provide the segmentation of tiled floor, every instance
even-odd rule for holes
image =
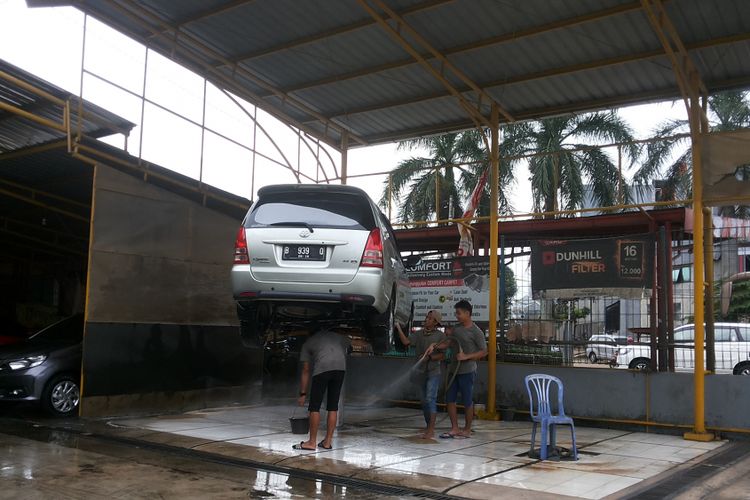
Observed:
[[[333,450],[295,451],[290,447],[306,437],[292,434],[288,420],[294,410],[292,403],[281,403],[259,406],[224,408],[191,412],[187,414],[111,421],[111,425],[140,431],[140,438],[170,444],[292,467],[390,483],[471,498],[499,498],[515,491],[523,498],[522,493],[538,492],[594,499],[605,497],[682,464],[722,445],[722,441],[703,443],[687,441],[677,436],[576,427],[576,436],[580,453],[578,461],[541,461],[527,457],[532,428],[529,422],[475,421],[474,434],[470,439],[419,439],[416,434],[423,422],[419,410],[396,408],[345,407],[344,424],[337,430]],[[558,432],[559,445],[570,447],[570,434],[564,426]],[[440,430],[449,426],[442,413],[437,420]]]

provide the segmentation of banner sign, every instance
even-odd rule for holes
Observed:
[[[459,258],[432,260],[424,260],[414,267],[407,268],[415,309],[415,322],[420,325],[429,310],[439,310],[443,316],[443,323],[455,322],[454,307],[455,303],[463,299],[470,301],[473,308],[472,319],[476,322],[489,322],[489,257],[464,257]]]
[[[650,289],[652,285],[654,261],[654,251],[653,236],[634,236],[630,237],[578,240],[555,240],[539,241],[531,246],[532,291],[542,298],[571,298],[596,295],[609,295],[633,298],[642,297],[644,289]]]

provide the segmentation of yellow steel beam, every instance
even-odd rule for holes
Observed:
[[[6,161],[18,158],[22,158],[28,156],[38,153],[62,148],[66,146],[66,141],[57,141],[15,150],[11,152],[0,154],[0,162]]]
[[[64,104],[64,100],[41,89],[25,81],[5,72],[0,71],[0,78],[39,96],[58,105],[63,106]]]
[[[491,112],[491,144],[490,157],[491,161],[490,212],[490,251],[489,260],[490,267],[489,328],[488,336],[489,340],[488,351],[488,389],[486,410],[494,416],[496,403],[496,361],[498,302],[498,223],[499,157],[499,111],[497,105],[493,104]]]
[[[690,99],[697,100],[699,96],[708,94],[707,88],[700,78],[698,70],[694,65],[685,46],[665,10],[661,0],[641,0],[644,11],[661,43],[664,51],[670,60],[687,109],[691,107]]]
[[[694,344],[695,348],[694,381],[694,423],[693,430],[684,434],[685,439],[701,441],[714,440],[714,435],[706,431],[705,422],[705,373],[704,356],[705,304],[704,300],[705,286],[704,226],[702,180],[702,136],[709,131],[705,108],[707,96],[707,89],[664,8],[660,0],[641,0],[645,12],[670,61],[688,113],[692,146],[693,174],[693,219],[694,223],[693,242],[694,264]]]
[[[17,107],[0,101],[0,110],[4,110],[17,115],[34,122],[61,132],[66,132],[66,129],[63,123],[59,123],[34,114]]]
[[[347,184],[348,166],[349,135],[345,130],[342,134],[341,149],[341,184]]]
[[[32,197],[25,196],[12,191],[0,188],[0,195],[4,195],[24,202],[30,204],[41,207],[47,210],[61,214],[71,218],[85,222],[88,222],[88,218],[66,210],[61,209],[53,205],[42,202]]]
[[[45,191],[23,184],[10,181],[4,179],[0,179],[0,184],[14,188],[30,192],[31,194],[31,199],[35,200],[39,197],[47,198],[66,203],[75,207],[82,208],[88,211],[89,204],[58,195]]]
[[[445,56],[449,56],[511,42],[516,42],[520,39],[535,36],[553,31],[578,25],[637,10],[641,8],[640,1],[634,1],[629,3],[566,19],[552,22],[514,32],[508,33],[447,49],[441,53]],[[359,70],[328,77],[314,81],[304,82],[282,89],[286,92],[294,92],[315,87],[371,75],[415,64],[414,58],[407,58],[401,60]],[[430,52],[421,52],[422,57],[428,60],[432,59]]]
[[[291,49],[326,39],[338,35],[350,32],[373,25],[377,22],[373,19],[369,18],[357,22],[316,33],[312,35],[304,37],[263,49],[234,56],[229,56],[229,60],[235,64],[249,60],[265,56],[282,51]],[[434,8],[443,4],[454,2],[456,0],[429,0],[398,11],[399,16],[407,16],[422,11]],[[222,66],[222,63],[216,67]]]
[[[203,20],[216,15],[226,12],[253,2],[254,0],[234,0],[229,2],[210,8],[199,11],[179,19],[174,22],[173,26],[175,35],[181,34],[180,28],[192,23]],[[150,35],[146,38],[151,39],[170,30],[165,30]]]
[[[377,21],[379,25],[435,78],[456,98],[469,115],[484,126],[489,126],[489,121],[481,112],[481,105],[483,100],[487,105],[497,102],[455,66],[443,55],[433,47],[417,32],[413,29],[397,14],[380,0],[358,0],[359,4]],[[449,70],[475,93],[478,101],[475,105],[469,102],[442,73],[445,69]],[[441,62],[441,71],[437,70],[434,66],[424,59],[421,55],[401,33],[402,30],[407,32],[411,38],[428,50],[433,56]],[[374,8],[369,5],[370,1],[374,2],[392,20],[396,22],[398,29],[393,28]],[[498,105],[498,108],[508,121],[514,121],[513,117]]]
[[[590,70],[620,65],[664,56],[664,50],[655,49],[634,54],[630,54],[540,71],[503,79],[480,83],[482,88],[492,88],[496,87],[522,84],[541,79],[563,76]],[[450,97],[451,92],[436,92],[431,94],[408,99],[398,99],[355,108],[340,109],[329,112],[326,116],[330,119],[376,111]],[[694,50],[741,42],[750,41],[750,32],[698,42],[687,45],[688,50]],[[622,98],[606,100],[598,100],[594,103],[600,108],[605,108],[611,103],[616,103],[640,101],[645,98],[664,96],[668,94],[664,90],[651,93],[637,95],[638,99],[623,100]],[[467,86],[457,89],[461,94],[473,90]],[[521,119],[529,113],[516,114],[515,119]],[[736,81],[738,85],[746,83],[746,80]]]
[[[26,196],[6,189],[0,188],[0,194],[22,201],[31,205],[34,205],[56,213],[61,214],[67,217],[85,222],[88,222],[88,218],[68,210],[64,210],[48,203],[37,200],[34,196],[34,194],[40,194],[40,191],[36,191],[30,196]]]

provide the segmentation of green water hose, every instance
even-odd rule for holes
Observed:
[[[451,374],[450,371],[452,369],[449,366],[448,371],[449,377],[445,377],[445,382],[443,391],[444,393],[444,401],[447,397],[447,392],[451,385],[454,381],[458,373],[458,371],[461,365],[461,361],[452,356],[452,361],[456,361],[449,363],[451,367],[455,365]],[[460,343],[455,337],[445,334],[437,341],[433,345],[439,345],[447,341],[450,343],[454,344],[458,347],[457,352],[459,353],[463,353]],[[424,354],[417,362],[417,365],[425,360]],[[448,415],[447,412],[440,421],[441,424]]]

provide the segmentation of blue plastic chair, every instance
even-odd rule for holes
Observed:
[[[572,440],[572,452],[574,461],[578,459],[574,423],[572,418],[565,415],[563,404],[563,384],[559,378],[545,374],[533,374],[525,377],[525,382],[529,397],[530,405],[530,412],[533,424],[530,452],[533,455],[536,435],[537,425],[541,424],[540,458],[545,461],[548,457],[548,448],[547,443],[549,435],[550,447],[555,448],[555,425],[570,425]],[[551,387],[553,383],[557,384],[557,414],[553,414],[550,396]]]

